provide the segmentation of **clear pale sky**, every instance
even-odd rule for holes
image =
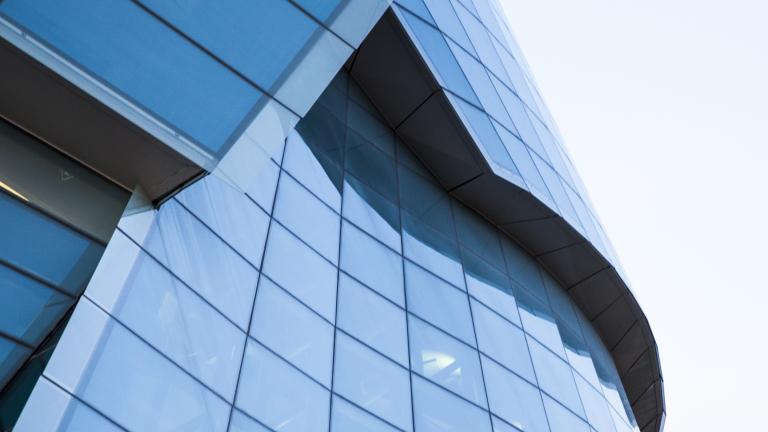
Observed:
[[[622,261],[639,300],[650,321],[658,343],[666,389],[668,416],[665,432],[696,431],[768,431],[768,141],[768,0],[500,0],[545,100],[555,118],[602,221]]]

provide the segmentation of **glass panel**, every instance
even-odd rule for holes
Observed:
[[[276,192],[277,181],[280,171],[276,163],[270,160],[263,167],[255,177],[247,189],[246,192],[264,211],[271,212]]]
[[[476,53],[467,35],[452,6],[450,1],[440,0],[424,0],[436,22],[437,27],[448,36],[454,40],[471,54],[476,56]]]
[[[452,432],[459,431],[490,432],[490,420],[487,412],[463,400],[417,376],[413,374],[413,396],[415,428],[417,432]]]
[[[41,378],[36,385],[34,390],[26,404],[25,410],[16,425],[14,430],[23,431],[98,431],[115,432],[123,430],[110,421],[54,385],[47,378]]]
[[[341,268],[357,279],[399,305],[404,306],[402,258],[397,254],[352,225],[343,221],[342,235]]]
[[[297,301],[266,278],[262,278],[259,285],[250,332],[254,337],[285,359],[301,369],[324,385],[330,388],[333,351],[333,327],[314,312]]]
[[[469,308],[468,298],[466,293],[444,282],[433,275],[410,262],[406,261],[405,271],[406,279],[408,310],[416,314],[469,344],[475,346],[475,340]]]
[[[435,29],[412,14],[398,7],[398,9],[405,18],[405,22],[415,35],[425,54],[434,67],[434,71],[439,75],[444,86],[466,100],[479,105],[479,102],[460,67],[450,50],[442,34]]]
[[[334,370],[334,391],[369,411],[385,419],[400,428],[406,430],[411,430],[411,412],[409,376],[407,370],[369,349],[340,332],[337,332],[336,343],[336,352]]]
[[[14,373],[21,365],[24,361],[32,352],[30,349],[17,344],[1,336],[0,337],[0,387],[4,387],[7,381],[11,379]]]
[[[301,135],[297,133],[291,133],[286,140],[286,152],[282,167],[287,171],[307,188],[332,208],[339,211],[341,203],[341,195],[337,185],[341,183],[336,177],[340,177],[340,169],[327,161],[327,158],[313,153],[305,142]],[[305,118],[309,118],[318,108],[314,108]],[[339,123],[334,118],[333,123]],[[304,124],[302,119],[299,125]],[[332,170],[329,175],[328,169]]]
[[[175,200],[171,200],[163,204],[157,214],[154,225],[144,245],[151,254],[165,264],[182,280],[243,329],[247,328],[251,310],[249,300],[254,298],[258,274],[257,270],[224,243],[219,238]]]
[[[284,432],[314,432],[327,431],[329,421],[330,393],[322,387],[255,342],[249,341],[246,350],[236,402],[236,406],[274,430]]]
[[[347,104],[347,125],[357,134],[359,139],[363,139],[372,144],[392,158],[395,158],[395,133],[378,113],[375,107],[369,102],[365,104],[365,109],[358,101],[354,101]]]
[[[584,379],[575,374],[575,378],[579,394],[585,409],[587,418],[591,426],[599,432],[615,432],[615,428],[609,411],[608,404],[601,394],[587,383]]]
[[[273,215],[278,220],[288,229],[333,263],[337,263],[339,242],[340,216],[315,197],[286,173],[282,173],[279,183],[277,198]]]
[[[524,333],[518,328],[484,306],[473,300],[472,305],[473,317],[477,335],[479,349],[506,367],[532,382],[536,381]]]
[[[397,252],[401,252],[400,223],[399,208],[374,191],[349,175],[345,180],[343,211],[343,216],[371,235],[375,237]]]
[[[502,271],[506,269],[504,258],[499,241],[497,231],[489,222],[481,217],[474,211],[459,203],[454,201],[454,212],[459,240],[461,244],[492,264],[498,269]]]
[[[423,0],[395,0],[395,2],[417,15],[421,18],[427,21],[432,24],[436,24],[433,19]]]
[[[86,298],[82,298],[72,316],[62,337],[44,373],[67,390],[74,393],[97,410],[129,430],[179,429],[201,431],[226,429],[229,413],[229,405],[127,330],[109,318]]]
[[[0,259],[42,278],[74,295],[79,294],[85,287],[103,251],[103,246],[93,242],[21,203],[17,200],[0,191],[0,255]]]
[[[277,283],[328,320],[333,322],[335,315],[335,307],[337,276],[337,270],[334,266],[308,247],[278,224],[272,223],[270,231],[264,265],[264,273]],[[302,266],[300,271],[296,271],[298,265]]]
[[[500,366],[483,355],[482,362],[483,370],[485,377],[489,402],[492,411],[506,421],[521,430],[535,432],[548,432],[547,420],[544,411],[539,390],[535,387]]]
[[[456,286],[464,288],[464,282],[459,250],[455,242],[427,225],[416,221],[408,213],[402,212],[403,222],[403,248],[405,256],[434,273],[449,281]]]
[[[465,275],[468,288],[471,295],[493,309],[498,313],[519,326],[521,326],[521,323],[516,302],[514,296],[512,286],[506,274],[500,272],[484,260],[476,256],[470,252],[464,252],[464,263]]]
[[[37,346],[50,331],[59,319],[73,303],[73,299],[0,264],[0,333],[14,337],[30,345]]]
[[[234,131],[262,97],[261,93],[209,56],[143,10],[135,2],[109,1],[94,3],[87,0],[77,0],[65,3],[49,0],[14,0],[2,2],[0,11],[91,73],[148,110],[185,133],[213,153],[220,153]],[[261,53],[256,56],[239,56],[245,59],[256,59],[261,64],[272,64],[262,61]],[[169,7],[180,7],[173,3],[168,3]]]
[[[506,260],[509,277],[516,281],[530,292],[538,296],[543,301],[547,301],[543,283],[540,272],[538,263],[526,252],[516,244],[508,237],[502,235],[500,237]]]
[[[478,53],[481,61],[487,67],[498,77],[504,81],[508,80],[505,69],[502,65],[497,53],[483,24],[469,12],[463,8],[457,6],[456,11],[459,18],[463,24],[469,37]]]
[[[549,422],[551,432],[590,432],[590,429],[587,423],[582,420],[550,397],[545,395],[543,396],[545,408]]]
[[[564,361],[538,343],[529,339],[529,347],[540,388],[561,402],[574,412],[578,413],[581,417],[585,415],[581,403],[571,370],[570,366]]]
[[[400,165],[398,170],[401,204],[402,210],[420,223],[423,223],[446,236],[450,242],[455,243],[455,227],[452,214],[450,198],[440,185],[435,182],[433,178],[420,175],[410,169]]]
[[[525,331],[544,344],[559,355],[565,358],[566,356],[563,346],[562,339],[555,319],[549,306],[524,290],[518,290],[517,297],[522,324]]]
[[[495,127],[507,150],[530,190],[540,199],[546,204],[554,208],[552,198],[541,176],[532,159],[528,149],[523,142],[514,135],[496,123]]]
[[[269,429],[263,426],[256,421],[237,409],[233,409],[229,427],[229,432],[269,432]]]
[[[332,403],[332,411],[331,432],[394,432],[398,430],[390,426],[381,420],[371,415],[338,397],[334,396]]]
[[[405,311],[396,306],[344,274],[340,273],[337,326],[368,345],[394,360],[404,365],[408,365],[408,355],[406,323]]]
[[[225,62],[244,74],[262,88],[269,89],[290,70],[289,66],[300,53],[318,27],[313,21],[285,0],[236,0],[208,5],[196,2],[179,3],[156,0],[141,0],[141,2],[193,39],[210,50]]]
[[[545,151],[526,111],[523,103],[517,95],[512,92],[508,87],[492,76],[491,79],[511,119],[519,136],[524,142],[528,146],[540,155],[546,155]]]
[[[345,163],[346,169],[358,179],[367,184],[373,189],[393,202],[398,202],[397,175],[395,160],[364,139],[352,130],[348,130],[347,139],[347,151]]]
[[[571,224],[578,228],[580,225],[579,220],[562,184],[560,177],[545,161],[534,154],[533,159],[556,203],[561,215],[569,220]]]
[[[477,351],[429,325],[412,315],[409,320],[411,360],[411,367],[413,371],[483,407],[487,407],[482,375]]]
[[[175,278],[153,259],[143,252],[119,231],[114,236],[108,247],[100,266],[87,290],[87,295],[129,328],[229,401],[233,399],[245,338],[245,334],[191,290]]]
[[[253,265],[260,267],[269,223],[269,216],[257,206],[241,192],[217,176],[209,175],[183,190],[175,196],[188,210],[203,221],[210,228],[219,235]]]

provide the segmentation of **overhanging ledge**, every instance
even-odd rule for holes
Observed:
[[[351,74],[403,141],[411,148],[447,191],[499,227],[530,253],[559,281],[592,324],[611,353],[639,426],[643,432],[659,432],[663,427],[665,412],[663,385],[657,346],[648,322],[631,290],[606,257],[565,219],[525,189],[496,174],[478,144],[478,140],[451,102],[451,97],[442,89],[395,11],[390,9],[371,32],[347,67]]]

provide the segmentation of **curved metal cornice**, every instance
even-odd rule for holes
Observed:
[[[590,321],[611,353],[639,426],[643,432],[657,432],[663,429],[665,410],[663,384],[657,347],[649,324],[635,297],[613,263],[565,217],[547,205],[521,181],[500,170],[487,153],[480,134],[457,106],[456,96],[442,88],[431,66],[402,20],[400,13],[390,9],[369,35],[346,67],[401,138],[418,156],[448,192],[498,226],[536,258],[561,284]]]

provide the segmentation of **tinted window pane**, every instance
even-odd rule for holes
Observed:
[[[338,397],[334,397],[332,409],[331,432],[393,432],[397,430],[379,419],[371,415]]]
[[[103,251],[103,247],[91,241],[3,193],[0,192],[0,259],[19,267],[44,279],[72,294],[79,294],[85,286]]]
[[[459,431],[490,432],[490,420],[487,412],[419,377],[413,375],[414,421],[417,432],[450,432]]]
[[[351,176],[347,176],[345,183],[343,209],[343,216],[353,223],[381,241],[394,250],[400,252],[401,248],[399,213],[399,208],[394,204],[362,183]]]
[[[0,332],[22,340],[31,345],[38,345],[53,326],[69,307],[74,300],[3,265],[0,265]]]
[[[408,305],[409,310],[469,344],[476,345],[470,316],[468,299],[466,293],[444,282],[440,279],[410,262],[406,262],[406,281]]]
[[[560,404],[548,396],[544,395],[544,403],[551,430],[553,432],[590,432],[590,429],[586,422],[585,422]]]
[[[404,305],[402,266],[402,258],[396,253],[355,227],[344,221],[342,232],[341,268],[356,278],[386,297],[400,305]]]
[[[522,430],[534,432],[548,432],[547,421],[538,389],[512,373],[504,369],[486,357],[483,357],[482,365],[487,387],[489,403],[492,411],[506,421]]]
[[[409,320],[411,360],[411,367],[414,371],[427,378],[481,406],[486,406],[485,394],[479,360],[477,351],[440,331],[411,315]]]
[[[407,356],[406,321],[404,310],[387,301],[379,295],[342,273],[340,276],[338,306],[337,326],[389,357],[404,365],[408,362]]]
[[[335,267],[279,225],[273,222],[270,231],[263,271],[273,280],[327,319],[333,322],[335,315],[335,304],[337,271]],[[296,271],[298,264],[303,271]]]
[[[64,3],[50,0],[15,0],[2,2],[0,11],[13,19],[78,63],[84,68],[188,135],[214,153],[220,152],[235,129],[259,99],[262,94],[132,2],[114,0],[95,2],[79,0]],[[136,58],[154,61],[136,62]]]
[[[472,305],[473,316],[480,350],[513,371],[532,382],[536,382],[524,334],[521,330],[481,304],[473,300]]]
[[[340,332],[337,332],[334,372],[334,391],[354,402],[369,411],[406,430],[411,430],[411,420],[410,387],[408,372],[402,367],[369,349]]]
[[[280,179],[274,212],[273,216],[287,228],[332,262],[336,263],[338,258],[340,219],[339,215],[314,196],[310,192],[288,175],[283,173]]]
[[[262,278],[259,285],[251,328],[251,335],[281,356],[330,388],[331,369],[333,345],[333,327],[314,312],[293,298],[266,278]]]
[[[237,409],[233,409],[232,416],[230,421],[229,432],[268,432],[268,429]]]
[[[299,133],[291,133],[286,140],[286,152],[282,167],[323,201],[337,211],[340,209],[341,197],[340,191],[335,183],[340,175],[340,168],[327,162],[327,157],[315,155]],[[338,124],[338,119],[332,121]],[[314,110],[307,117],[313,114]]]
[[[600,393],[592,387],[583,379],[579,376],[575,374],[575,378],[579,394],[585,409],[587,418],[591,426],[599,432],[615,432],[615,428],[609,411],[609,407],[606,401]]]
[[[328,429],[330,396],[328,391],[253,341],[249,341],[246,350],[236,403],[238,407],[274,430],[290,432],[319,432]]]
[[[585,416],[582,406],[570,367],[567,363],[538,343],[529,339],[529,346],[534,366],[540,387],[544,391],[551,395],[570,409],[581,416]]]
[[[489,264],[484,260],[469,252],[464,252],[464,263],[465,275],[468,288],[471,295],[493,309],[500,314],[517,325],[521,325],[520,319],[511,283],[506,275]]]

